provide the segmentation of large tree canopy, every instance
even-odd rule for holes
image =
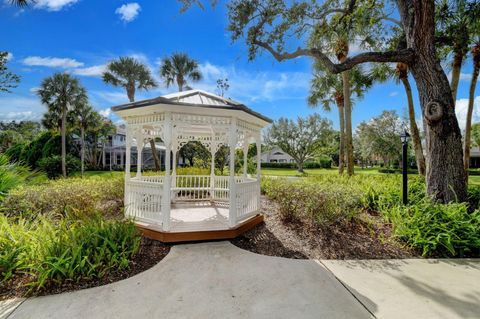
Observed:
[[[361,63],[370,62],[394,62],[406,64],[409,68],[417,86],[424,119],[426,136],[426,156],[427,168],[426,173],[427,191],[436,201],[443,202],[466,199],[466,176],[463,164],[462,137],[454,109],[454,101],[448,79],[438,60],[436,48],[435,0],[397,0],[395,8],[386,7],[390,2],[347,0],[333,0],[320,3],[313,0],[286,2],[279,0],[234,0],[229,3],[230,30],[234,40],[244,38],[249,49],[249,58],[254,59],[261,49],[268,52],[277,60],[282,61],[304,56],[313,58],[332,73],[339,73],[348,70]],[[366,44],[371,36],[375,34],[377,42],[385,42],[385,48],[363,46],[362,52],[334,63],[329,47],[333,36],[342,35],[342,30],[355,28],[362,27],[358,34],[359,39],[347,39],[347,41],[355,40]],[[398,28],[402,31],[405,41],[401,41],[395,49],[386,49],[390,41],[396,39]],[[402,20],[397,21],[392,14],[395,9]]]
[[[323,118],[318,114],[313,114],[306,118],[298,117],[296,121],[285,118],[281,118],[273,123],[266,133],[265,138],[266,142],[271,146],[277,146],[292,157],[295,161],[299,172],[303,172],[303,166],[306,160],[313,157],[316,151],[322,144],[322,140],[327,140],[327,137],[331,134],[332,128],[331,122]]]

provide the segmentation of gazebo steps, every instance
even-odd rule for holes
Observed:
[[[202,241],[212,240],[233,239],[256,226],[264,221],[263,215],[259,214],[246,220],[232,228],[212,230],[196,230],[185,228],[182,230],[181,228],[173,229],[168,232],[163,231],[157,226],[139,222],[136,223],[137,228],[140,230],[143,236],[156,240],[167,243],[181,242]]]

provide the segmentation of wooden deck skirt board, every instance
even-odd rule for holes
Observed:
[[[137,228],[141,231],[142,235],[149,238],[163,242],[169,243],[178,242],[201,241],[210,240],[231,239],[236,237],[251,229],[264,221],[263,215],[259,214],[250,218],[238,225],[234,228],[219,230],[186,231],[184,232],[165,232],[145,224],[139,223],[136,224]]]

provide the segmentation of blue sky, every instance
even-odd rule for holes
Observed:
[[[45,109],[40,103],[35,91],[42,79],[58,71],[66,71],[78,76],[88,91],[92,105],[97,109],[114,120],[119,120],[108,111],[111,106],[127,102],[125,91],[105,84],[101,81],[100,75],[106,63],[117,57],[127,55],[136,57],[149,66],[158,78],[158,60],[175,52],[185,52],[199,62],[205,80],[190,86],[215,92],[217,78],[228,78],[231,85],[227,95],[272,118],[303,116],[316,111],[331,119],[337,128],[337,115],[334,109],[330,112],[309,108],[306,103],[311,75],[311,62],[307,57],[279,63],[265,52],[255,61],[247,61],[247,49],[242,40],[233,44],[227,31],[227,16],[224,2],[214,9],[208,8],[203,11],[195,6],[184,14],[179,14],[180,4],[174,0],[164,1],[145,1],[37,0],[35,6],[25,9],[14,8],[2,2],[0,6],[0,28],[3,32],[0,49],[11,52],[9,67],[22,77],[21,85],[10,94],[0,93],[0,120],[40,119]],[[356,102],[353,114],[353,125],[379,114],[386,109],[395,109],[401,117],[406,115],[406,100],[402,87],[392,82],[377,84],[368,92],[363,100]],[[457,112],[462,123],[467,102],[471,63],[469,59],[463,68],[458,95]],[[153,91],[136,93],[136,100],[162,95],[171,92],[176,88],[168,89],[162,85]],[[475,120],[480,122],[480,95],[476,100]],[[414,97],[418,109],[418,98]]]

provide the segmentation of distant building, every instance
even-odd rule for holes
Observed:
[[[126,145],[126,130],[125,125],[117,125],[116,133],[108,138],[108,140],[105,146],[105,150],[103,154],[102,163],[103,168],[107,169],[108,168],[123,167],[125,163]],[[146,143],[142,152],[142,165],[146,168],[152,168],[155,166],[150,143]],[[165,153],[165,147],[163,142],[156,142],[156,150],[162,166],[164,165]],[[134,144],[131,151],[132,156],[131,163],[133,165],[137,165],[137,151],[136,142],[134,139]]]
[[[471,147],[470,160],[470,167],[473,168],[480,168],[480,147],[473,147],[472,149]]]
[[[276,147],[268,151],[261,153],[261,162],[264,163],[293,163],[295,162],[293,158],[278,147]]]

